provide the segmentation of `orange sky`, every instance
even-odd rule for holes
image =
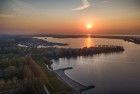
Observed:
[[[81,4],[78,2],[74,2],[74,0],[66,2],[65,6],[63,1],[62,5],[61,2],[58,3],[53,0],[54,1],[49,3],[53,5],[51,6],[47,6],[48,2],[43,0],[44,3],[38,3],[37,1],[29,0],[18,0],[20,1],[12,0],[6,0],[7,2],[2,3],[2,0],[1,3],[3,6],[3,8],[0,7],[0,33],[30,33],[49,33],[60,34],[58,33],[67,34],[87,34],[88,30],[86,29],[86,25],[92,22],[93,26],[93,28],[89,31],[92,33],[111,33],[136,34],[140,34],[140,16],[139,7],[134,3],[140,3],[135,0],[126,0],[122,1],[120,0],[113,2],[115,1],[106,0],[109,2],[106,2],[102,3],[101,1],[95,2],[92,1],[90,7],[84,10],[80,11],[74,11],[70,10],[75,6],[73,6],[74,4],[77,6]],[[43,4],[46,3],[46,5]]]

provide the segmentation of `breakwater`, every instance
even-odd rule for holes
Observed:
[[[65,82],[67,84],[75,90],[75,91],[71,93],[74,94],[72,93],[76,94],[74,93],[78,94],[76,93],[81,94],[81,92],[94,88],[94,86],[85,86],[73,80],[66,75],[64,71],[67,70],[72,69],[72,67],[66,67],[68,68],[57,69],[59,70],[54,70],[54,71],[58,76],[58,78]]]

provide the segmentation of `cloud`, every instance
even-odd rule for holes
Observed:
[[[19,14],[21,14],[21,15],[34,13],[35,11],[34,7],[30,4],[26,2],[19,0],[13,0],[13,4],[11,6],[13,10],[14,11]]]
[[[86,0],[82,0],[83,4],[82,6],[72,9],[74,11],[80,11],[85,9],[91,6],[90,3]]]
[[[0,8],[2,11],[0,11],[0,17],[8,17],[6,18],[15,17],[34,17],[32,16],[37,17],[41,15],[46,15],[47,13],[47,11],[39,8],[26,1],[20,0],[9,0],[9,2],[8,0],[2,8]]]

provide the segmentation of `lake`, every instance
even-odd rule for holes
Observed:
[[[57,60],[53,60],[54,63],[52,65],[53,69],[57,69],[67,67],[73,67],[73,69],[71,70],[65,71],[66,75],[70,77],[72,79],[82,84],[87,86],[90,85],[95,85],[95,88],[88,91],[81,93],[84,94],[140,94],[140,45],[139,45],[121,40],[116,39],[90,38],[90,36],[87,38],[56,38],[46,37],[48,38],[42,37],[37,37],[40,39],[46,40],[52,42],[58,42],[70,44],[67,46],[63,46],[65,47],[80,48],[84,47],[88,47],[98,45],[116,45],[123,46],[125,50],[125,51],[121,53],[101,54],[92,56],[84,57],[86,56],[81,56],[74,58],[60,58]]]

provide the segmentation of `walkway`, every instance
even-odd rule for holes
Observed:
[[[68,67],[66,68],[55,70],[53,71],[59,76],[57,77],[62,78],[60,79],[66,83],[76,91],[81,92],[95,87],[93,86],[85,86],[73,80],[66,75],[64,71],[67,70],[72,69],[72,67]]]

